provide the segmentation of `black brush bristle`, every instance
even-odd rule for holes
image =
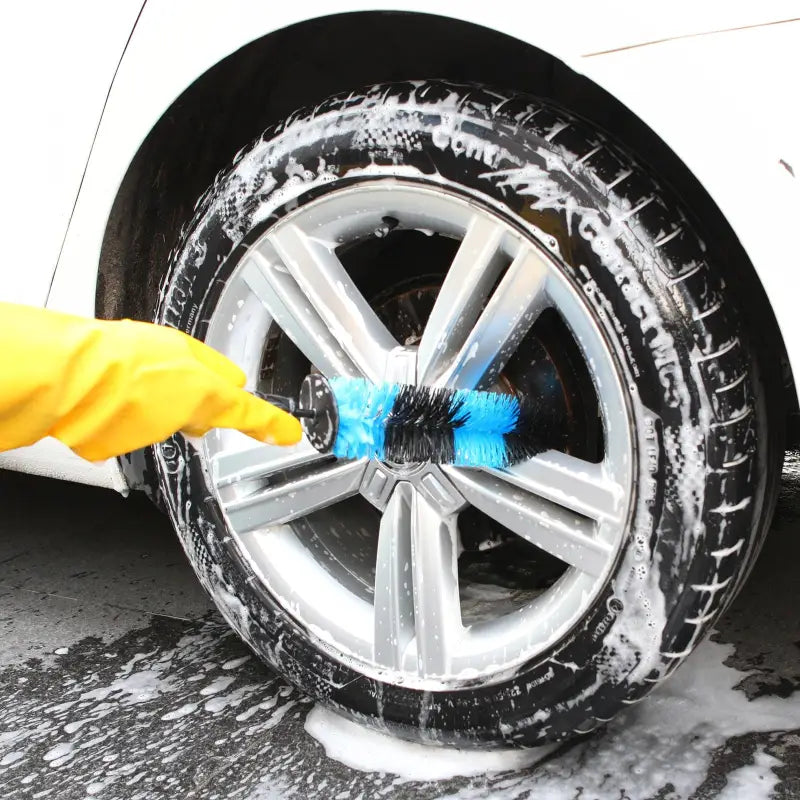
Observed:
[[[384,447],[386,460],[396,463],[412,463],[433,460],[439,463],[451,463],[455,460],[454,430],[464,425],[465,421],[461,412],[462,403],[454,398],[455,390],[429,387],[402,386],[386,421]]]

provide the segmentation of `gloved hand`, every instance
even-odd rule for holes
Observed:
[[[175,329],[131,320],[105,321],[86,319],[36,308],[0,303],[0,451],[27,445],[49,436],[59,439],[79,455],[90,460],[104,460],[163,440],[178,431],[199,436],[216,427],[237,429],[261,441],[282,445],[298,443],[303,433],[298,419],[244,390],[245,376],[237,366],[210,347]]]

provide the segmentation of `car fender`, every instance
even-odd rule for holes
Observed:
[[[800,210],[800,192],[795,172],[800,169],[800,122],[793,98],[793,78],[800,73],[799,22],[791,20],[792,3],[775,2],[757,7],[736,2],[710,8],[683,0],[672,5],[668,19],[657,18],[634,0],[620,0],[610,6],[592,3],[524,6],[502,0],[492,4],[435,2],[397,2],[392,10],[436,14],[462,19],[515,37],[547,51],[615,96],[660,135],[705,187],[735,231],[761,279],[781,329],[793,367],[800,370],[800,320],[795,309],[794,253],[788,238]],[[164,112],[188,86],[214,64],[260,36],[315,17],[370,9],[358,3],[267,4],[235,0],[221,7],[182,0],[148,0],[118,70],[99,129],[48,300],[48,307],[93,315],[98,264],[106,223],[116,192],[137,149]]]
[[[0,173],[4,179],[1,200],[4,262],[0,284],[0,299],[39,306],[44,305],[93,141],[113,76],[142,4],[142,0],[119,0],[113,4],[97,0],[72,0],[68,3],[34,1],[4,4],[0,32],[0,62],[4,118],[0,130]]]

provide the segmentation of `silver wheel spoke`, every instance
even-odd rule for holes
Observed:
[[[618,522],[625,498],[623,487],[607,477],[602,463],[588,462],[557,451],[549,451],[501,471],[491,470],[491,474],[528,492],[595,520],[607,519]]]
[[[486,389],[494,384],[506,363],[547,304],[546,283],[548,267],[543,257],[531,247],[524,247],[515,257],[450,366],[441,379],[444,384],[453,388]]]
[[[374,659],[378,662],[399,670],[403,668],[403,655],[414,634],[414,613],[411,534],[412,496],[413,490],[409,483],[399,483],[393,493],[382,517],[379,532],[374,595]]]
[[[271,486],[244,497],[228,502],[223,507],[234,529],[241,533],[272,525],[283,523],[302,517],[352,496],[358,492],[364,475],[365,461],[339,463],[306,475],[299,479]]]
[[[457,518],[455,514],[441,515],[420,492],[413,492],[412,499],[411,530],[413,586],[418,671],[421,676],[446,674],[449,670],[450,662],[456,641],[462,629],[457,566]]]
[[[267,445],[262,445],[242,450],[225,452],[219,454],[211,460],[211,473],[216,486],[220,488],[244,481],[267,477],[271,474],[315,463],[329,457],[320,453],[305,441],[295,447],[289,448]]]
[[[418,361],[418,381],[422,384],[432,384],[444,371],[459,351],[479,317],[483,305],[502,268],[504,257],[500,245],[505,232],[503,226],[484,216],[477,216],[472,219],[440,290],[419,344]]]
[[[400,670],[405,665],[404,654],[412,638],[416,640],[417,671],[421,677],[447,673],[456,640],[462,631],[457,566],[457,518],[455,514],[442,514],[409,483],[401,482],[396,487],[382,517],[379,536],[374,599],[375,615],[375,659]]]
[[[593,522],[566,509],[559,507],[526,492],[493,475],[471,470],[448,468],[447,472],[466,500],[523,538],[563,561],[593,576],[600,576],[607,567],[613,549],[609,544],[594,538],[595,526]]]
[[[242,269],[242,279],[259,299],[275,322],[288,336],[313,365],[328,377],[337,376],[359,377],[362,373],[345,352],[320,317],[310,305],[302,291],[277,258],[268,258],[256,250],[250,250]]]
[[[398,344],[368,304],[349,276],[330,245],[309,237],[297,225],[287,224],[278,228],[267,237],[267,241],[274,249],[283,266],[295,281],[297,286],[316,313],[333,339],[366,378],[376,382],[382,380],[388,355]],[[262,254],[269,260],[269,249],[262,246]],[[304,326],[308,312],[301,319]]]

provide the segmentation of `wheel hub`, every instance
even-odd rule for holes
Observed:
[[[415,462],[399,464],[383,461],[380,462],[387,472],[393,475],[400,480],[406,480],[410,479],[424,468],[425,462]]]

